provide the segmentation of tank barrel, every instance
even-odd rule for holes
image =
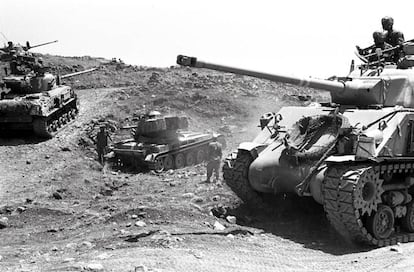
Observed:
[[[27,49],[30,49],[46,45],[58,42],[58,40],[54,40],[54,41],[47,42],[39,44],[32,46],[28,43]]]
[[[180,55],[177,58],[177,64],[184,66],[200,68],[204,68],[213,70],[227,72],[237,74],[250,76],[258,78],[265,79],[276,82],[280,82],[306,87],[323,90],[334,92],[341,92],[345,90],[355,90],[355,91],[360,89],[360,84],[355,83],[351,81],[336,81],[323,79],[311,78],[302,78],[288,75],[272,74],[243,69],[209,63],[202,61],[197,60],[197,58]]]
[[[61,76],[59,77],[62,79],[70,77],[79,75],[90,72],[97,70],[97,68],[93,68],[89,69],[81,71],[68,74]]]

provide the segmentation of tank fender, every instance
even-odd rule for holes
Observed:
[[[249,142],[243,142],[238,146],[238,150],[241,150],[248,151],[251,155],[253,159],[257,158],[259,153],[264,150],[267,145],[259,144],[261,143]]]
[[[309,186],[310,192],[312,196],[316,202],[323,205],[322,183],[325,177],[325,174],[327,167],[326,165],[322,165],[317,169],[317,173],[311,178]]]

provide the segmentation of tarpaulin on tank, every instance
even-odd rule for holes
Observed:
[[[33,105],[31,102],[25,101],[24,101],[4,100],[0,102],[0,115],[5,114],[27,113],[31,113],[30,112]]]
[[[392,76],[388,79],[384,79],[384,95],[385,97],[384,106],[391,106],[400,105],[405,107],[414,108],[414,75],[412,74],[413,79],[411,79],[407,76]]]

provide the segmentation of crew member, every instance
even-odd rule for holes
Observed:
[[[108,137],[111,141],[112,140],[109,134],[106,129],[106,127],[107,126],[104,125],[100,126],[100,130],[97,135],[97,142],[96,140],[97,147],[98,159],[101,164],[104,164],[106,151],[107,151],[108,141]]]
[[[381,21],[383,29],[386,31],[386,36],[385,41],[393,47],[399,46],[403,44],[405,39],[403,33],[399,31],[397,31],[393,29],[393,25],[394,21],[392,17],[385,16],[387,17],[383,17]],[[402,48],[397,48],[394,53],[394,62],[398,62],[398,61],[402,55]]]
[[[216,136],[213,141],[213,142],[209,143],[208,148],[208,156],[206,168],[207,170],[207,177],[206,182],[209,183],[214,170],[215,174],[215,180],[219,182],[219,174],[220,164],[222,156],[222,145],[218,142]]]

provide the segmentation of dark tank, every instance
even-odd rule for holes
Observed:
[[[225,160],[223,171],[224,180],[235,193],[245,202],[251,205],[264,205],[263,194],[295,193],[301,196],[309,196],[322,205],[332,226],[347,239],[377,246],[381,246],[414,241],[414,60],[414,43],[409,42],[392,50],[398,50],[402,57],[396,63],[382,57],[380,49],[375,51],[376,57],[360,56],[364,63],[357,67],[351,66],[351,72],[346,76],[327,79],[305,78],[264,73],[204,62],[191,57],[179,55],[176,62],[181,65],[227,72],[329,91],[331,95],[331,103],[314,104],[306,107],[292,106],[284,107],[277,112],[266,113],[260,119],[261,130],[255,139],[240,144],[237,150]]]
[[[27,50],[38,46],[30,46],[28,42],[25,47],[9,42],[9,46],[1,49],[1,60],[8,63],[9,67],[5,69],[5,75],[2,79],[2,85],[0,91],[0,132],[21,131],[31,131],[38,136],[48,138],[53,137],[59,130],[76,117],[78,110],[78,99],[71,87],[61,84],[62,79],[73,76],[96,70],[92,69],[60,76],[56,76],[48,72],[48,67],[45,67],[41,58],[36,56]]]
[[[138,168],[146,168],[160,172],[171,169],[178,169],[183,167],[202,163],[206,159],[208,148],[208,144],[216,139],[224,144],[224,135],[188,131],[188,120],[186,116],[162,116],[158,111],[153,111],[140,117],[136,125],[124,128],[132,129],[133,138],[115,143],[112,150],[115,161],[125,166],[132,166]]]

